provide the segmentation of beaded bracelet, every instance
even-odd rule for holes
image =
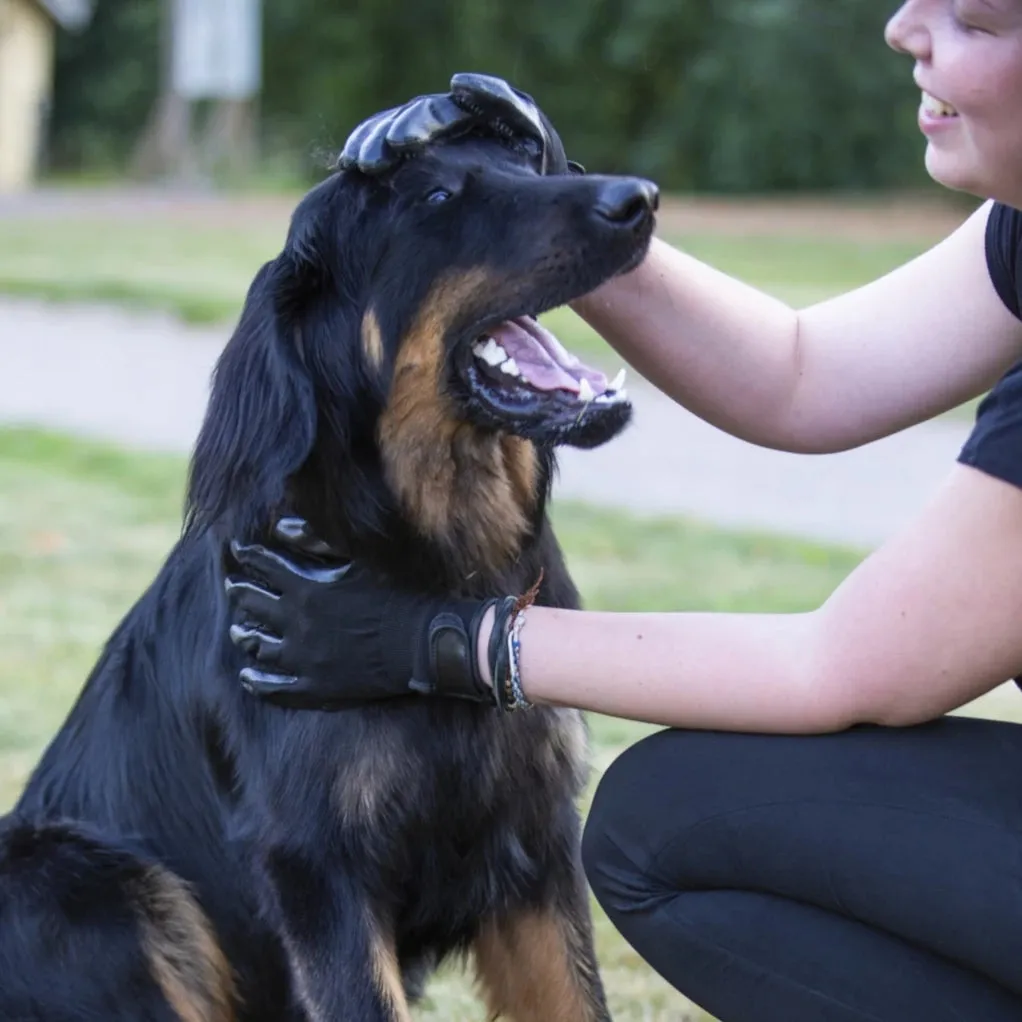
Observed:
[[[525,695],[522,687],[520,669],[521,631],[525,623],[525,612],[537,598],[543,575],[543,571],[533,587],[519,598],[508,601],[503,601],[494,623],[494,635],[491,639],[491,666],[494,690],[499,710],[509,712],[514,712],[533,706]],[[497,643],[495,648],[492,640],[496,637],[498,628],[504,632],[504,641]]]
[[[507,709],[511,711],[526,709],[532,706],[526,697],[522,688],[520,672],[520,635],[526,621],[525,612],[527,608],[522,608],[515,616],[508,634],[510,669],[509,680],[511,699]]]

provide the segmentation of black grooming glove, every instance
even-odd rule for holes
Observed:
[[[400,159],[414,155],[433,142],[473,132],[490,132],[529,149],[541,174],[585,173],[580,165],[567,160],[559,135],[531,97],[498,77],[460,72],[452,77],[450,93],[419,96],[402,105],[372,116],[357,126],[347,140],[338,159],[340,169],[356,168],[365,174],[379,174],[391,169]]]
[[[452,697],[498,706],[494,691],[480,676],[476,654],[480,624],[489,606],[496,607],[496,624],[488,653],[494,678],[504,672],[507,624],[515,599],[478,601],[432,597],[388,587],[363,566],[341,559],[312,535],[303,519],[285,518],[276,525],[273,546],[231,543],[225,587],[231,610],[230,640],[247,655],[248,663],[239,674],[244,689],[276,703],[295,708],[342,708],[355,702],[412,695]]]

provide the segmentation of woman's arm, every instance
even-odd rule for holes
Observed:
[[[986,203],[951,236],[916,259],[864,287],[797,312],[781,302],[657,240],[639,269],[613,280],[574,305],[575,310],[646,377],[674,399],[719,428],[756,444],[792,451],[822,453],[854,447],[919,422],[984,391],[1022,354],[1022,325],[1007,310],[991,284],[986,267],[985,232],[990,206]]]
[[[1022,671],[1022,490],[967,466],[956,466],[947,482],[917,521],[862,563],[818,610],[787,615],[700,613],[634,614],[529,609],[522,632],[521,673],[525,695],[533,701],[581,708],[663,725],[697,729],[798,733],[829,732],[862,723],[901,726],[924,722],[961,706]],[[489,633],[488,622],[481,633],[483,649]]]
[[[860,564],[819,609],[787,615],[704,613],[627,614],[529,608],[521,635],[521,679],[527,699],[681,728],[792,733],[826,733],[865,722],[900,727],[930,720],[959,707],[1022,672],[1022,489],[968,466],[958,465],[918,519]],[[490,636],[494,614],[486,602],[453,600],[392,589],[361,565],[325,567],[291,559],[311,533],[278,536],[285,551],[233,544],[231,553],[242,575],[228,580],[228,598],[239,621],[230,636],[251,657],[241,676],[247,689],[286,705],[344,706],[354,701],[420,694],[429,697],[455,696],[492,704]],[[507,624],[505,600],[502,609],[502,637]]]

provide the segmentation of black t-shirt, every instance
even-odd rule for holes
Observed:
[[[1018,361],[1001,379],[979,405],[975,425],[959,456],[959,461],[1022,488],[1022,361]],[[1008,309],[1022,321],[1022,211],[997,203],[992,208],[986,235],[986,258],[990,277],[997,292]]]

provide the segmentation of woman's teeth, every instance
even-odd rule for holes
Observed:
[[[931,116],[940,117],[954,117],[958,115],[954,107],[935,97],[924,91],[922,94],[922,105],[925,112]]]

